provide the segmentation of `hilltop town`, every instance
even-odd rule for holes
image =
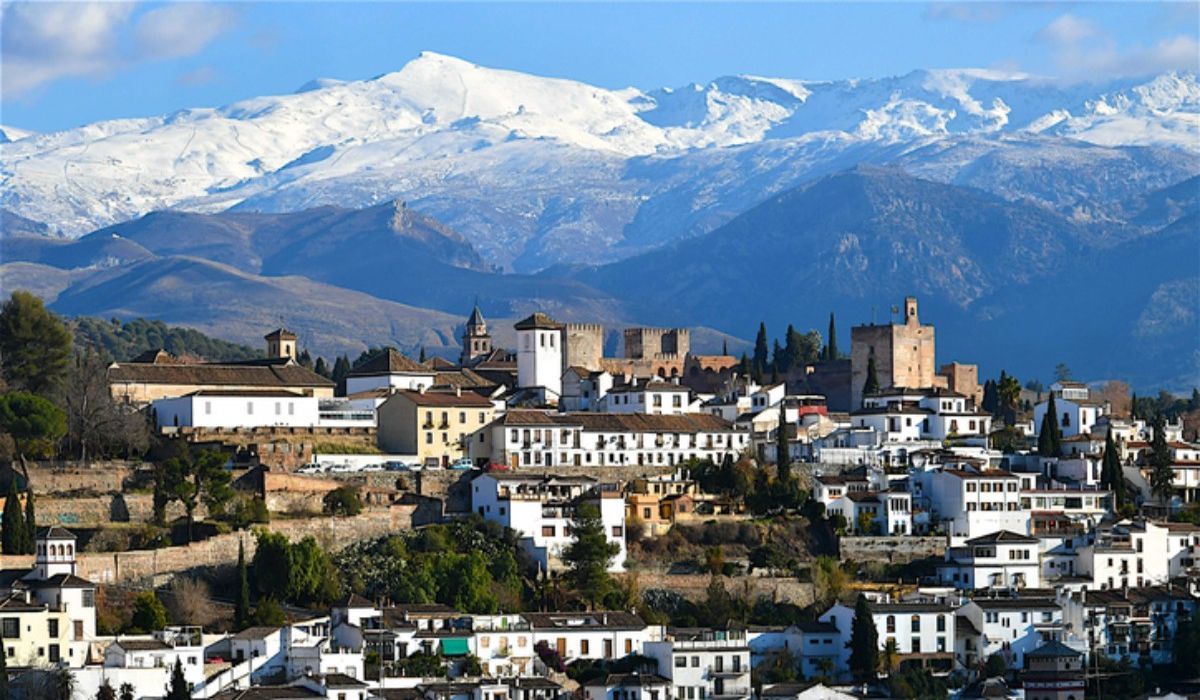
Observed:
[[[533,313],[513,324],[515,347],[502,347],[478,304],[465,317],[456,359],[378,347],[351,358],[314,358],[289,328],[265,328],[261,353],[206,338],[207,358],[193,348],[170,351],[158,330],[116,352],[90,340],[99,330],[49,313],[35,295],[17,291],[0,310],[2,545],[0,568],[0,691],[11,698],[214,698],[222,700],[706,700],[973,697],[1067,700],[1188,696],[1200,685],[1200,394],[1137,396],[1123,382],[1075,377],[1064,363],[1051,381],[984,376],[970,358],[939,357],[934,322],[907,296],[889,320],[840,329],[831,314],[826,332],[788,330],[775,339],[760,325],[752,353],[697,354],[688,328],[610,328]]]

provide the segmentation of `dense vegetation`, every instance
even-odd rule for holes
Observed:
[[[91,317],[78,317],[71,322],[75,346],[79,348],[92,348],[109,360],[127,361],[147,351],[162,349],[175,356],[184,356],[203,359],[209,361],[236,361],[261,358],[261,350],[211,337],[193,329],[167,325],[161,321],[139,318],[123,322],[118,319],[105,320]]]

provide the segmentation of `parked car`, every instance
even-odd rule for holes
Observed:
[[[359,471],[366,472],[380,472],[385,470],[384,465],[375,463],[377,464],[369,464],[362,467]]]
[[[419,471],[421,468],[420,464],[414,463],[408,463],[401,461],[387,461],[384,466],[389,471]]]
[[[296,470],[296,474],[318,474],[323,472],[324,470],[322,466],[318,464],[308,464]]]
[[[474,468],[474,464],[470,458],[460,458],[450,465],[449,469],[456,470],[469,470]]]

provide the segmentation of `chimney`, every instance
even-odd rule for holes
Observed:
[[[427,389],[426,385],[422,384],[421,383],[418,387],[418,391],[421,395],[425,394]]]
[[[455,387],[455,396],[457,397],[461,397],[462,393],[462,391],[461,386],[457,385]]]

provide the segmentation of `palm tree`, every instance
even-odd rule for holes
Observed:
[[[44,697],[50,700],[71,700],[76,687],[76,680],[70,669],[63,667],[50,669],[43,680]]]

